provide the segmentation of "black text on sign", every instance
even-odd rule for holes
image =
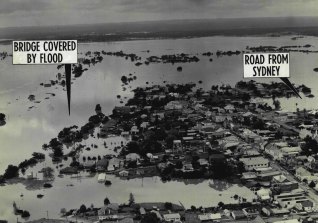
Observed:
[[[244,72],[244,78],[248,78],[269,77],[276,77],[280,78],[285,77],[289,77],[289,53],[260,53],[256,54],[244,54],[243,56]]]
[[[13,64],[68,64],[77,63],[77,40],[47,40],[43,41],[12,41],[13,57]]]

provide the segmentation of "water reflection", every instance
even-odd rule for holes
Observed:
[[[209,181],[209,186],[214,189],[218,191],[223,191],[228,189],[234,185],[226,181],[212,180]]]

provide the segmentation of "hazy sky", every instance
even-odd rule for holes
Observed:
[[[244,17],[271,17],[294,16],[318,16],[318,0],[0,0],[0,27],[17,26],[58,25],[93,23],[101,23],[131,21],[138,21],[172,19],[186,19]]]

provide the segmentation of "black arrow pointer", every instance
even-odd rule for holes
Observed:
[[[291,83],[288,78],[284,77],[281,77],[283,78],[280,78],[295,94],[300,98],[302,99],[298,92]]]
[[[66,85],[67,94],[68,106],[68,111],[70,116],[70,110],[71,94],[71,64],[65,64],[64,67],[65,65],[65,69]]]

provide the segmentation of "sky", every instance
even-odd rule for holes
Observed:
[[[188,19],[238,18],[245,17],[257,17],[318,16],[318,0],[0,0],[0,27],[38,26],[57,25],[86,24],[138,21],[161,20]]]

